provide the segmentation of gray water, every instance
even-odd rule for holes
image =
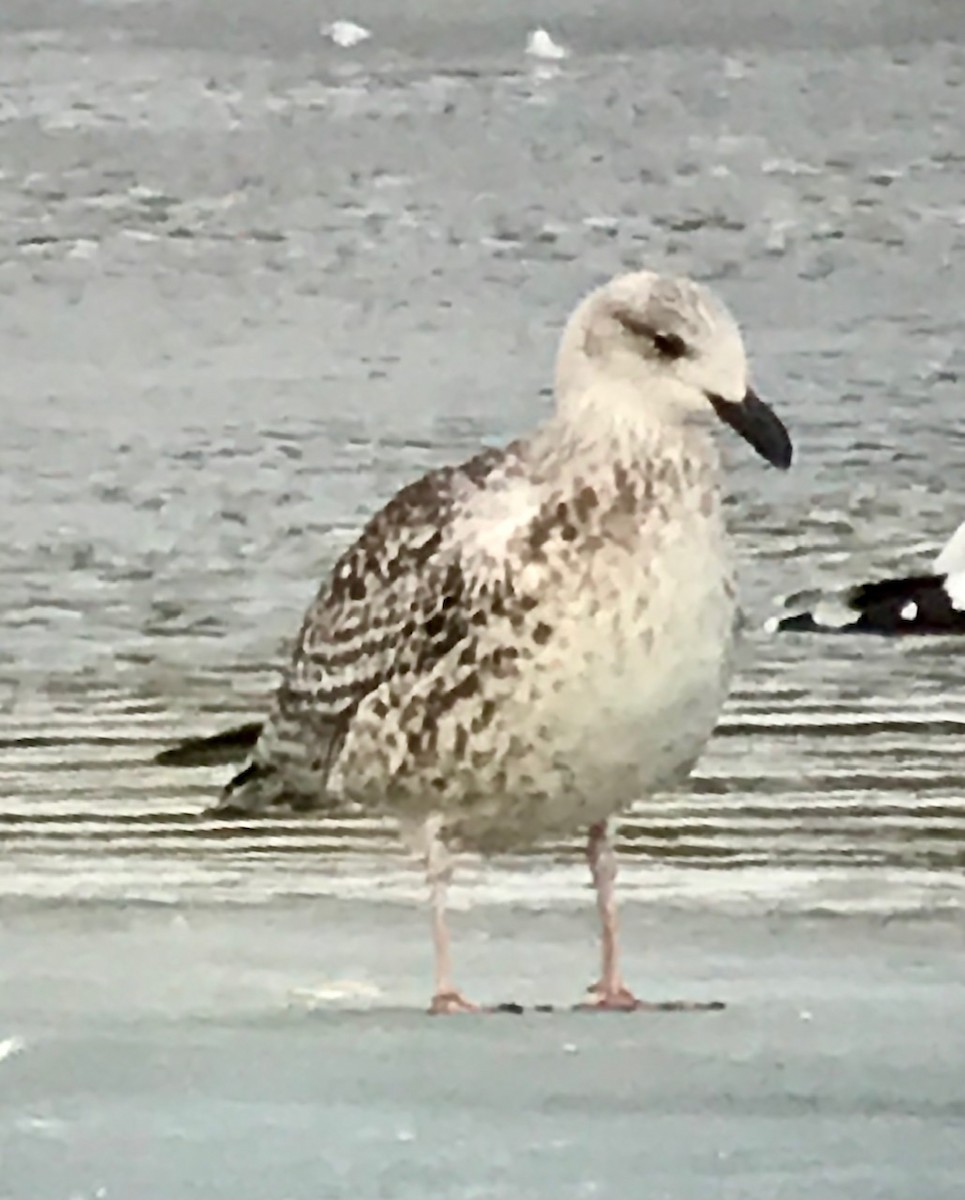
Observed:
[[[443,12],[370,3],[353,13],[375,36],[348,52],[317,35],[326,13],[302,2],[232,4],[229,16],[202,2],[35,5],[5,5],[0,44],[0,342],[2,346],[0,474],[0,676],[6,753],[0,775],[5,894],[167,898],[226,889],[232,896],[343,890],[322,857],[351,852],[349,874],[384,881],[379,855],[413,894],[419,887],[378,825],[213,829],[195,817],[224,774],[159,771],[146,762],[169,739],[260,711],[316,580],[369,513],[415,474],[526,429],[546,411],[556,336],[580,293],[619,268],[650,264],[699,275],[722,290],[746,327],[759,387],[793,427],[799,460],[785,478],[729,443],[746,608],[757,631],[778,596],[923,563],[963,517],[954,480],[963,454],[960,312],[965,283],[965,155],[960,144],[965,62],[957,5],[818,6],[800,27],[748,1],[727,24],[658,4],[617,6],[591,21],[573,4],[541,14],[573,54],[559,69],[521,54],[531,20],[472,5]],[[709,887],[837,903],[835,888],[898,907],[958,900],[965,828],[958,761],[965,716],[955,644],[774,639],[756,632],[726,720],[686,793],[640,809],[626,825],[625,848],[646,860],[624,885],[704,897]],[[558,886],[583,892],[580,867],[564,871]],[[515,890],[511,872],[486,872],[493,887]]]
[[[425,5],[363,0],[342,11],[302,1],[3,0],[0,19],[0,884],[5,920],[0,1016],[27,1049],[0,1065],[0,1084],[17,1079],[7,1126],[0,1108],[0,1196],[28,1200],[73,1196],[309,1195],[289,1141],[245,1141],[230,1063],[245,1045],[245,1018],[211,1034],[213,1108],[198,1100],[196,1146],[172,1116],[148,1126],[152,1073],[99,1090],[98,1072],[123,1049],[108,996],[124,995],[134,1061],[189,1061],[223,1005],[286,924],[351,899],[374,932],[357,955],[327,929],[318,956],[287,942],[272,987],[252,1007],[285,1025],[285,996],[341,965],[397,1005],[422,1002],[426,945],[378,932],[413,915],[421,881],[376,822],[220,827],[196,818],[224,773],[159,770],[149,757],[172,739],[259,713],[316,581],[367,516],[407,479],[527,428],[547,411],[555,339],[575,299],[613,271],[645,264],[694,274],[720,289],[745,326],[758,389],[782,413],[796,438],[796,468],[782,477],[730,442],[732,510],[752,634],[732,703],[688,789],[633,812],[622,834],[627,927],[665,930],[632,966],[698,991],[747,974],[742,1003],[816,987],[849,1032],[857,1090],[826,1110],[860,1115],[832,1136],[819,1101],[790,1107],[787,1138],[824,1149],[765,1171],[771,1134],[754,1122],[771,1107],[791,1026],[767,1026],[773,1081],[730,1110],[676,1097],[690,1116],[664,1144],[655,1196],[956,1196],[951,1143],[912,1138],[898,1174],[871,1168],[910,1125],[864,1126],[908,1081],[875,1076],[881,1050],[833,963],[844,954],[894,1045],[913,1034],[883,1014],[911,1005],[921,1036],[961,1021],[957,926],[932,926],[961,910],[965,832],[960,763],[965,717],[957,644],[768,637],[761,628],[779,596],[923,565],[958,523],[965,276],[965,30],[959,0],[797,5],[633,2]],[[452,900],[495,938],[523,922],[537,999],[550,909],[589,942],[586,878],[576,846],[553,846],[534,858],[464,867]],[[619,1127],[583,1178],[565,1155],[544,1173],[450,1169],[451,1196],[624,1195],[641,1168]],[[430,1175],[365,1175],[371,1126],[339,1105],[313,1114],[359,1161],[313,1195],[443,1195]],[[875,922],[926,921],[935,1008],[901,990],[916,969]],[[204,912],[214,924],[186,958],[134,954],[139,989],[128,994],[127,956]],[[817,912],[842,922],[815,975],[771,963],[773,939],[801,949],[830,926],[795,925]],[[719,1129],[750,1128],[738,1160],[688,1158],[696,1128]],[[170,970],[199,979],[195,1013],[161,1020]],[[560,66],[525,59],[525,35],[542,23],[573,52]],[[367,43],[342,51],[318,36],[319,23],[348,16],[374,31]],[[907,1113],[951,1113],[923,1073]],[[708,949],[696,974],[674,972],[676,936]],[[210,1143],[241,1158],[215,1178],[197,1171]],[[291,1098],[265,1110],[294,1136],[307,1113]],[[598,1119],[560,1099],[564,1142]],[[73,1077],[104,1126],[75,1126]],[[152,1183],[123,1164],[149,1143],[158,1157]],[[203,983],[208,939],[228,957],[224,979]],[[730,1025],[706,1051],[741,1072]],[[37,996],[73,978],[70,1003],[49,1014]],[[381,1082],[403,1107],[410,1064]],[[700,922],[729,913],[723,951]],[[704,1069],[669,1055],[659,1079]],[[499,1082],[482,1125],[499,1139]],[[844,1051],[818,1044],[804,1074]],[[262,1172],[280,1155],[289,1166],[273,1186]],[[74,1147],[65,1158],[44,1158],[51,1137]],[[515,976],[505,954],[489,965],[506,984]],[[285,1072],[302,1051],[277,1041]],[[204,1141],[227,1122],[236,1141]],[[462,1046],[477,1070],[487,1049]],[[736,1095],[725,1066],[719,1096]]]

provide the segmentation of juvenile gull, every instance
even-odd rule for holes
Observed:
[[[735,590],[722,512],[719,459],[711,428],[719,418],[779,468],[791,464],[791,443],[782,423],[748,386],[744,347],[734,318],[711,292],[691,281],[642,272],[616,277],[584,299],[566,325],[557,356],[555,414],[528,437],[427,475],[399,491],[340,559],[305,616],[293,655],[246,767],[227,785],[214,813],[243,815],[355,805],[395,817],[404,840],[424,861],[431,894],[435,959],[434,1013],[470,1010],[453,981],[444,902],[457,846],[488,853],[525,847],[549,836],[588,831],[587,851],[602,928],[602,973],[592,990],[598,1008],[636,1008],[620,970],[609,820],[635,802],[686,777],[714,728],[731,676],[736,617]]]

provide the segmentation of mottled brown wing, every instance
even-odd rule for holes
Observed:
[[[333,716],[351,711],[368,693],[393,676],[421,670],[463,636],[458,613],[466,584],[458,556],[444,546],[445,529],[452,517],[455,489],[467,483],[480,485],[505,452],[493,450],[485,452],[460,467],[434,471],[399,492],[366,526],[356,543],[343,554],[306,615],[284,686],[290,691],[307,695],[315,711]]]
[[[478,487],[504,458],[505,450],[486,450],[463,465],[434,471],[400,491],[365,527],[356,542],[341,556],[306,614],[294,650],[251,762],[227,787],[216,811],[247,813],[267,806],[310,807],[321,802],[329,766],[354,710],[367,694],[394,677],[421,673],[467,635],[462,601],[467,585],[459,558],[445,543],[445,530],[452,517],[457,495],[468,485]]]

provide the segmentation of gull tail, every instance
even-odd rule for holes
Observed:
[[[252,743],[247,763],[229,780],[218,799],[206,811],[206,816],[218,818],[244,818],[260,816],[290,816],[312,812],[331,813],[343,806],[328,790],[331,767],[344,736],[344,724],[336,719],[316,716],[309,737],[301,724],[292,725],[276,714],[262,725],[252,724],[220,736],[231,739],[234,748]]]
[[[237,764],[247,760],[226,784],[217,800],[204,811],[204,816],[222,818],[289,815],[313,811],[330,812],[340,806],[326,790],[331,764],[344,736],[344,725],[335,718],[315,718],[310,740],[305,739],[300,728],[289,729],[277,716],[273,720],[249,722],[206,737],[190,738],[157,754],[153,760],[157,765],[181,768]]]
[[[281,769],[276,763],[259,761],[256,756],[227,783],[217,800],[204,811],[205,817],[230,820],[258,817],[291,817],[311,812],[332,814],[339,809],[339,803],[325,791],[326,776],[320,772],[314,779],[303,776],[294,777]]]
[[[157,765],[181,767],[218,766],[237,762],[245,758],[254,748],[262,732],[263,723],[259,721],[247,723],[206,737],[190,738],[157,754],[153,760]]]
[[[277,770],[271,765],[253,759],[227,783],[217,801],[204,812],[207,817],[234,818],[253,816],[280,809],[291,810],[296,808],[297,795],[285,787]]]

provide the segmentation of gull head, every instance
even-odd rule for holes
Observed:
[[[560,410],[578,420],[584,417],[632,426],[689,425],[716,417],[740,434],[765,460],[783,469],[791,465],[792,445],[784,424],[750,387],[745,351],[738,325],[724,304],[707,288],[689,279],[642,271],[617,276],[587,296],[572,314],[563,335],[557,360],[556,387]]]

